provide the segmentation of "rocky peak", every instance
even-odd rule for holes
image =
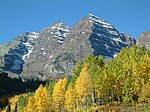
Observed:
[[[6,45],[8,49],[0,55],[0,59],[4,60],[0,62],[3,69],[8,72],[10,76],[18,75],[20,77],[24,80],[29,79],[49,80],[52,79],[59,78],[65,75],[71,75],[71,71],[72,71],[77,60],[83,61],[86,55],[92,53],[97,56],[101,55],[106,59],[114,58],[121,49],[121,48],[135,44],[134,43],[134,39],[128,35],[119,33],[111,24],[100,18],[92,14],[87,15],[89,16],[83,18],[78,22],[70,29],[65,24],[61,22],[57,22],[54,24],[45,28],[38,33],[36,32],[28,32],[16,38],[13,42],[0,46],[0,52]]]
[[[94,50],[94,54],[97,55],[101,55],[108,58],[109,56],[110,58],[114,57],[114,54],[118,53],[122,47],[126,46],[124,41],[121,40],[121,35],[111,24],[100,18],[92,14],[89,14],[87,17],[88,21],[92,23],[93,23],[91,36],[90,37],[89,39],[91,43],[92,47]],[[100,51],[101,50],[96,50],[98,49],[97,48],[102,50]]]
[[[95,23],[93,24],[97,24],[107,28],[111,28],[109,29],[113,28],[113,26],[104,20],[90,13],[87,17],[89,20],[89,21]]]
[[[68,26],[67,26],[62,22],[57,22],[51,26],[52,29],[56,29],[55,28],[65,32],[66,31],[67,33],[69,29]]]
[[[27,77],[32,75],[32,77],[44,80],[46,76],[42,76],[42,74],[49,74],[43,71],[43,69],[47,66],[47,62],[53,57],[55,51],[57,52],[56,48],[57,49],[62,47],[64,41],[68,34],[69,34],[70,30],[65,24],[61,22],[58,22],[50,26],[43,29],[39,34],[38,40],[36,45],[35,45],[31,55],[27,62],[23,65],[23,71],[21,75],[21,77],[26,78],[24,77],[28,78]]]
[[[130,36],[131,35],[124,33],[126,34],[121,34],[121,40],[125,42],[125,44],[127,44],[129,46],[136,44],[136,40]]]
[[[104,56],[105,60],[106,59],[114,58],[116,55],[121,49],[122,48],[128,46],[128,44],[125,43],[127,42],[121,38],[126,38],[110,24],[96,16],[89,14],[88,16],[83,18],[73,26],[68,35],[68,36],[62,45],[60,49],[60,47],[56,50],[58,51],[54,53],[52,60],[48,61],[46,65],[47,65],[44,70],[47,71],[49,70],[50,74],[54,74],[56,76],[62,74],[69,75],[74,66],[77,60],[83,60],[86,55],[92,53],[95,55],[100,56],[98,55]],[[132,41],[131,43],[130,45],[132,45]]]
[[[44,39],[43,40],[45,39],[43,38],[47,38],[49,40],[58,40],[56,41],[60,43],[61,44],[62,44],[64,39],[69,32],[71,30],[68,28],[69,27],[64,24],[65,23],[60,22],[56,22],[56,23],[44,29],[40,32],[40,40]]]
[[[150,49],[150,32],[144,32],[142,33],[141,33],[139,37],[137,39],[137,44],[138,46],[142,46],[145,45],[147,49]]]

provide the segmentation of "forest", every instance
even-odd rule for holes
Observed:
[[[71,77],[65,77],[62,79],[57,80],[53,80],[49,82],[44,86],[41,84],[38,89],[34,92],[25,93],[20,95],[19,96],[13,109],[9,103],[6,108],[6,112],[124,112],[128,109],[133,112],[150,112],[150,50],[148,50],[144,47],[130,46],[132,47],[127,47],[122,49],[118,55],[113,59],[107,62],[105,62],[104,58],[100,56],[94,56],[93,54],[87,55],[83,62],[79,60],[76,64]]]

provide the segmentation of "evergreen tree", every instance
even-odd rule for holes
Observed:
[[[24,108],[26,104],[26,98],[22,95],[21,95],[18,100],[17,103],[17,111],[19,112],[23,112]]]
[[[80,74],[82,67],[82,62],[81,61],[77,61],[75,68],[72,73],[72,77],[71,81],[73,85],[74,87],[75,85],[75,83]]]
[[[50,80],[50,82],[45,85],[47,86],[45,86],[48,91],[49,95],[51,96],[52,95],[55,83],[53,79],[51,82]]]

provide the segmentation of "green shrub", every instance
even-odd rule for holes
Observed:
[[[150,112],[150,104],[145,104],[144,107],[144,112]]]

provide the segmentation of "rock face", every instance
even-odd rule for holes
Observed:
[[[137,44],[138,46],[142,46],[145,45],[147,49],[150,49],[150,32],[145,32],[141,33],[137,40]]]
[[[0,45],[0,51],[2,51],[5,46],[9,46],[6,49],[0,56],[1,69],[4,71],[9,73],[9,76],[16,76],[20,77],[24,80],[30,79],[34,79],[45,80],[59,78],[65,75],[71,75],[71,72],[77,60],[83,60],[87,54],[91,54],[92,53],[97,56],[100,55],[107,59],[114,58],[119,51],[124,47],[129,46],[136,44],[136,40],[126,34],[122,34],[117,31],[112,25],[96,16],[90,14],[86,17],[85,17],[78,22],[70,29],[62,22],[58,22],[42,30],[41,32],[37,33],[36,32],[26,33],[16,38],[13,42]]]
[[[61,48],[57,49],[57,52],[53,53],[55,54],[53,58],[47,62],[45,69],[45,71],[48,71],[49,69],[50,74],[56,74],[54,75],[63,74],[69,75],[73,68],[77,60],[83,60],[87,54],[93,53],[95,55],[100,55],[105,56],[103,57],[107,59],[110,58],[114,58],[116,55],[123,47],[130,46],[136,43],[136,41],[130,37],[131,36],[121,34],[111,25],[105,21],[91,14],[88,15],[88,16],[82,19],[77,23],[75,24],[68,35],[68,36],[62,45]]]
[[[38,37],[38,33],[34,32],[28,33],[29,32],[22,34],[24,35],[19,36],[10,43],[2,44],[0,47],[1,54],[0,55],[1,59],[0,61],[1,65],[0,63],[0,68],[10,74],[8,75],[12,77],[16,77],[18,78],[22,71],[23,65],[26,61],[25,61],[28,56],[29,58],[29,56],[33,49],[33,47],[35,44]]]
[[[27,60],[23,67],[23,71],[21,75],[22,78],[27,79],[31,79],[29,78],[36,79],[41,79],[43,80],[51,78],[54,75],[49,74],[49,72],[44,70],[44,69],[47,65],[47,63],[53,56],[54,55],[53,52],[57,50],[55,49],[59,49],[59,47],[61,47],[70,30],[66,25],[61,22],[57,22],[57,23],[42,30],[39,34],[39,36],[35,46],[34,45],[33,51],[30,56]]]

